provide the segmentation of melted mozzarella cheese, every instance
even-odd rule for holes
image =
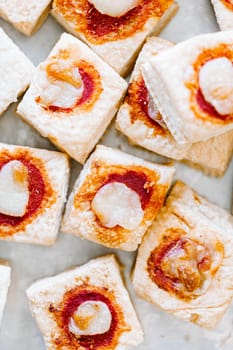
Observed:
[[[157,117],[159,113],[158,107],[156,105],[153,100],[152,96],[149,93],[148,109],[148,111],[150,118],[156,121]]]
[[[96,301],[86,301],[80,305],[70,320],[69,327],[70,332],[78,336],[85,335],[91,335],[102,334],[108,331],[110,328],[112,320],[112,316],[110,311],[108,307],[104,302]]]
[[[200,71],[199,76],[199,81],[200,87],[206,101],[210,103],[217,111],[219,114],[224,115],[233,114],[233,65],[231,61],[225,57],[221,57],[207,62]]]
[[[30,193],[28,187],[28,170],[20,161],[14,160],[9,162],[1,169],[0,176],[0,213],[7,215],[18,217],[22,217],[25,213],[27,208]]]
[[[148,110],[149,117],[152,119],[163,128],[163,129],[168,130],[167,126],[164,121],[159,111],[157,106],[154,102],[152,97],[149,92]]]
[[[41,69],[39,74],[37,76],[36,83],[40,98],[42,103],[48,106],[55,106],[61,108],[73,108],[77,102],[82,96],[84,87],[78,68],[75,67],[69,70],[69,76],[67,73],[67,79],[66,81],[64,75],[62,75],[60,80],[56,76],[56,79],[52,79],[47,75],[45,70]],[[69,69],[61,63],[60,70],[65,70]],[[71,75],[73,78],[73,80],[79,82],[79,84],[72,83]]]
[[[119,17],[123,15],[138,5],[138,0],[119,0],[115,1],[103,0],[89,0],[89,1],[100,13],[111,16],[112,17]]]
[[[140,224],[143,218],[144,213],[141,204],[140,198],[138,194],[134,191],[129,188],[123,183],[114,182],[105,185],[98,191],[94,198],[92,202],[92,209],[103,225],[110,228],[114,227],[118,225],[126,229],[131,230],[136,229]]]

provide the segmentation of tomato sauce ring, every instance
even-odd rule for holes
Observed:
[[[11,161],[16,160],[22,163],[26,167],[28,171],[29,193],[29,200],[26,212],[23,217],[16,217],[0,213],[0,236],[5,236],[12,235],[16,233],[21,230],[25,229],[26,225],[30,223],[40,214],[42,214],[44,209],[52,205],[56,198],[54,192],[49,184],[46,170],[42,161],[38,158],[31,156],[29,151],[20,151],[22,150],[11,153],[7,152],[0,153],[0,171],[2,167]]]
[[[233,64],[233,48],[230,47],[230,45],[220,44],[214,48],[206,49],[202,51],[199,55],[194,63],[193,62],[194,75],[193,79],[185,83],[186,87],[190,90],[190,107],[193,112],[197,118],[214,123],[219,124],[223,124],[232,123],[233,119],[233,114],[227,115],[220,115],[212,105],[206,101],[203,95],[199,85],[199,73],[202,67],[209,61],[218,58],[225,57],[229,59]]]
[[[113,293],[107,290],[107,288],[102,288],[86,286],[85,288],[81,287],[78,287],[66,292],[58,308],[51,306],[49,307],[49,311],[53,314],[62,333],[60,337],[54,340],[60,345],[69,344],[71,349],[77,349],[77,347],[81,346],[88,350],[96,349],[111,349],[115,347],[121,334],[129,329],[125,323],[123,313],[119,305],[116,301]],[[105,303],[109,308],[112,318],[109,330],[102,334],[90,335],[83,335],[77,336],[69,330],[69,324],[73,315],[80,305],[87,301],[97,301]]]
[[[144,214],[142,224],[143,224],[147,221],[153,220],[163,204],[168,187],[168,183],[162,184],[160,182],[160,173],[143,165],[128,165],[130,166],[108,164],[101,160],[97,160],[92,162],[90,173],[86,178],[83,183],[74,196],[73,204],[75,209],[81,212],[85,211],[87,207],[89,207],[99,189],[110,180],[116,180],[115,176],[121,177],[128,172],[132,171],[138,174],[144,174],[146,182],[145,184],[143,176],[142,180],[147,194],[143,200]],[[105,244],[111,244],[111,247],[118,247],[129,239],[129,230],[126,229],[119,226],[112,228],[108,228],[102,225],[99,219],[94,215],[91,225],[99,241]],[[145,192],[142,188],[141,192]]]
[[[81,98],[77,99],[77,101],[73,107],[65,108],[60,107],[52,105],[48,106],[43,105],[40,97],[36,97],[36,102],[42,105],[42,108],[47,111],[61,113],[67,113],[67,114],[71,113],[75,110],[80,110],[87,111],[92,108],[97,101],[103,91],[100,74],[94,66],[85,60],[80,61],[75,63],[75,67],[79,70],[79,73],[81,77],[83,85],[83,92]]]
[[[210,252],[206,245],[202,243],[192,239],[185,237],[185,232],[180,229],[171,229],[169,234],[163,237],[160,245],[155,248],[151,253],[148,259],[147,264],[147,269],[150,277],[153,282],[160,288],[182,299],[191,299],[195,298],[195,279],[193,282],[190,277],[187,275],[187,286],[183,284],[186,282],[181,280],[177,276],[173,276],[164,271],[162,265],[166,257],[168,257],[170,252],[173,251],[172,255],[173,254],[178,253],[182,251],[189,257],[185,247],[187,243],[191,243],[193,247],[194,246],[202,246],[205,250],[206,254],[200,261],[196,261],[198,273],[203,277],[203,273],[211,269],[212,259]]]
[[[130,10],[125,14],[120,17],[113,17],[102,14],[91,4],[86,0],[81,0],[73,4],[72,0],[54,0],[54,8],[64,17],[66,21],[71,22],[76,28],[77,32],[81,32],[89,42],[96,45],[117,40],[123,40],[143,30],[146,22],[151,18],[160,18],[173,3],[173,0],[139,0],[138,6]]]
[[[142,209],[145,209],[150,200],[152,193],[152,187],[146,188],[146,185],[148,181],[146,174],[137,172],[133,170],[127,170],[125,173],[121,174],[113,173],[109,175],[106,181],[98,190],[108,184],[116,182],[121,183],[125,185],[132,190],[137,193],[140,199],[141,203]]]
[[[141,76],[136,80],[134,80],[130,83],[127,95],[125,101],[130,107],[130,111],[131,123],[134,124],[138,120],[142,121],[146,126],[153,129],[153,137],[157,135],[162,135],[160,136],[166,135],[166,130],[154,120],[150,117],[149,112],[149,93],[142,76]]]
[[[132,166],[128,167],[111,165],[105,167],[104,165],[100,168],[98,164],[94,164],[93,169],[94,172],[90,176],[83,184],[83,189],[81,188],[79,192],[75,195],[74,202],[76,208],[76,204],[79,206],[80,201],[83,196],[87,201],[92,201],[99,190],[104,186],[110,183],[117,182],[123,183],[129,188],[136,192],[140,198],[142,207],[142,209],[146,209],[146,208],[149,203],[153,193],[153,188],[155,184],[158,179],[158,175],[148,169],[141,166]]]

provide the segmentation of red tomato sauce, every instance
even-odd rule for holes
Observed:
[[[150,118],[149,111],[148,112],[149,100],[149,95],[147,87],[146,87],[144,79],[141,79],[141,80],[138,85],[138,102],[143,112]],[[153,119],[152,120],[153,122]]]
[[[164,242],[152,251],[147,263],[149,276],[158,287],[183,299],[191,299],[195,296],[194,291],[200,287],[200,280],[198,280],[198,274],[202,275],[203,272],[210,270],[212,262],[211,256],[207,248],[205,254],[199,261],[198,254],[194,257],[187,247],[187,245],[194,247],[198,247],[198,245],[204,247],[203,244],[181,237],[170,240],[164,238]],[[182,271],[186,272],[178,277],[175,273],[173,276],[173,267],[172,263],[169,263],[170,267],[170,271],[165,267],[164,271],[164,261],[172,250],[172,257],[176,258],[181,253],[183,257],[179,260],[183,262]],[[192,260],[196,259],[197,269],[196,275],[192,270]],[[185,265],[184,260],[191,262],[190,269]],[[186,258],[185,260],[183,254],[185,254]]]
[[[233,4],[232,0],[221,0],[225,5],[227,7],[231,10],[233,11]]]
[[[191,92],[190,100],[191,102],[191,108],[196,117],[213,123],[222,124],[231,123],[233,119],[233,114],[221,115],[211,104],[206,101],[200,88],[199,75],[202,68],[206,63],[210,61],[215,59],[224,57],[228,59],[233,63],[233,51],[231,46],[223,43],[215,47],[212,47],[208,49],[204,49],[199,55],[196,60],[193,64],[193,68],[195,73],[193,81],[186,82],[186,85]]]
[[[82,33],[90,43],[97,44],[104,44],[102,43],[118,40],[123,40],[132,36],[136,33],[144,30],[145,23],[151,18],[156,19],[160,18],[169,8],[174,2],[174,0],[142,0],[138,1],[138,5],[121,16],[117,17],[113,17],[108,15],[102,14],[87,0],[81,0],[77,1],[69,0],[54,0],[53,6],[57,12],[61,14],[68,23],[71,22],[78,33]]]
[[[70,320],[77,309],[81,304],[87,301],[97,301],[105,303],[108,307],[111,313],[112,317],[110,328],[108,331],[102,334],[99,334],[87,336],[79,336],[78,341],[81,346],[87,350],[94,350],[100,347],[109,346],[113,340],[118,324],[118,316],[110,300],[105,296],[97,292],[93,291],[82,291],[78,293],[71,295],[66,302],[62,311],[62,323],[66,332],[69,332],[69,328],[68,330]]]
[[[219,114],[215,108],[210,103],[206,101],[202,93],[201,89],[199,89],[197,93],[196,100],[200,108],[206,113],[207,113],[212,116],[219,119],[223,119],[224,120],[229,118],[229,115],[223,115]]]
[[[149,93],[144,81],[143,77],[139,77],[138,79],[131,82],[129,86],[128,93],[126,97],[125,101],[130,107],[130,115],[132,124],[139,120],[143,122],[147,127],[154,129],[153,136],[160,135],[166,135],[166,130],[161,127],[155,120],[150,117],[149,110]],[[161,114],[158,114],[158,119],[162,119]]]
[[[29,200],[26,212],[24,216],[20,217],[16,217],[0,213],[0,225],[6,225],[15,227],[20,224],[25,220],[33,215],[40,207],[45,195],[45,184],[43,178],[39,169],[29,161],[23,158],[17,158],[17,160],[21,162],[28,170],[29,194]],[[0,163],[0,169],[10,161],[15,160],[13,159]]]
[[[87,27],[90,33],[95,36],[101,37],[109,34],[110,33],[115,32],[119,30],[123,27],[129,24],[135,17],[139,16],[143,6],[138,6],[130,10],[126,13],[120,17],[113,17],[108,15],[102,14],[91,4],[89,2],[89,7],[87,11],[87,18],[86,16],[87,23]],[[147,0],[143,2],[147,3],[149,1]]]
[[[125,174],[120,174],[114,173],[109,175],[108,180],[101,187],[109,183],[118,182],[125,184],[127,187],[136,192],[139,196],[141,201],[142,209],[146,209],[145,208],[149,202],[153,191],[152,187],[147,188],[146,185],[148,183],[148,179],[146,175],[147,174],[137,172],[132,170],[128,170]]]
[[[49,106],[44,108],[47,110],[49,110],[53,112],[59,112],[68,113],[72,112],[74,108],[81,106],[86,102],[91,99],[95,89],[95,83],[91,74],[90,74],[82,68],[79,68],[79,72],[81,76],[83,84],[83,92],[82,96],[77,102],[73,108],[65,108],[54,106]]]
[[[179,282],[177,278],[166,277],[164,273],[161,268],[161,264],[163,260],[172,249],[176,247],[176,250],[182,249],[182,245],[180,239],[177,239],[163,246],[151,255],[149,259],[148,264],[150,272],[151,277],[152,276],[154,281],[155,281],[159,288],[161,288],[167,291],[172,291],[175,289],[175,285]]]

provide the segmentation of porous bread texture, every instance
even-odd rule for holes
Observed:
[[[133,275],[133,283],[137,293],[143,298],[160,307],[165,311],[181,319],[193,322],[202,327],[209,328],[214,328],[221,319],[232,300],[233,294],[233,282],[231,277],[233,265],[233,217],[226,211],[210,203],[204,198],[200,196],[187,186],[179,181],[178,181],[173,188],[165,206],[161,211],[157,219],[148,231],[139,250]],[[189,238],[200,240],[206,243],[217,240],[223,244],[224,248],[224,257],[218,270],[214,276],[211,284],[205,293],[195,298],[188,301],[182,300],[160,288],[150,279],[147,269],[147,261],[152,251],[158,246],[160,241],[166,230],[173,228],[179,228],[184,230]]]
[[[36,80],[42,69],[40,64],[38,68],[30,87],[18,107],[17,112],[24,120],[32,126],[43,136],[48,138],[60,149],[64,151],[77,161],[83,164],[91,151],[105,131],[117,111],[118,107],[127,87],[127,83],[86,45],[76,38],[69,34],[64,33],[51,52],[45,63],[53,56],[57,55],[62,50],[72,50],[73,59],[88,61],[99,72],[103,91],[101,93],[94,106],[86,110],[75,108],[69,113],[47,111],[35,101],[38,95]]]
[[[158,154],[178,160],[183,159],[187,151],[191,146],[191,144],[179,145],[168,131],[166,135],[154,134],[154,128],[148,126],[141,120],[137,120],[132,123],[131,120],[131,106],[125,101],[120,108],[117,117],[116,124],[116,128],[128,137],[130,141]],[[139,55],[133,72],[131,77],[130,82],[136,81],[142,75],[141,66],[145,63],[158,54],[173,46],[172,42],[156,37],[149,37]]]
[[[0,2],[0,16],[4,19],[10,23],[18,30],[24,34],[28,36],[32,34],[36,30],[40,27],[46,18],[49,12],[51,0],[39,0],[41,1],[33,0],[30,1],[26,0],[4,0]]]
[[[74,205],[74,198],[81,188],[87,177],[92,175],[92,165],[98,162],[102,162],[108,166],[117,165],[130,167],[131,166],[141,166],[153,170],[155,173],[155,179],[159,173],[159,177],[158,184],[167,185],[167,189],[169,188],[174,174],[174,168],[170,166],[164,166],[148,162],[136,157],[112,148],[101,145],[98,145],[95,151],[88,160],[76,182],[68,200],[65,213],[62,224],[62,231],[66,233],[70,233],[80,237],[83,239],[87,239],[106,246],[117,248],[128,251],[132,251],[136,250],[141,241],[144,234],[152,222],[148,220],[143,222],[134,230],[129,230],[126,238],[116,244],[110,236],[107,242],[107,240],[102,241],[95,229],[95,225],[96,217],[91,208],[91,203],[85,203],[86,210],[81,210]],[[102,229],[104,235],[104,226]]]
[[[191,166],[196,168],[202,171],[207,175],[211,176],[215,176],[222,177],[226,171],[233,154],[233,129],[221,135],[216,136],[206,141],[202,142],[194,143],[188,151],[184,158],[184,162]]]
[[[61,25],[65,27],[65,29],[85,42],[101,57],[122,76],[127,76],[130,72],[137,56],[145,40],[149,35],[153,34],[155,35],[159,33],[168,22],[175,14],[178,9],[178,4],[174,1],[173,3],[163,15],[162,17],[152,17],[148,19],[144,26],[143,30],[142,30],[127,38],[119,40],[111,41],[101,44],[93,44],[88,41],[82,32],[75,27],[74,23],[66,21],[66,20],[60,12],[55,3],[53,3],[53,8],[51,12],[52,14]]]
[[[93,286],[93,289],[98,288],[106,288],[115,298],[117,303],[122,310],[124,319],[129,330],[122,333],[119,339],[116,349],[126,350],[130,346],[137,345],[143,341],[143,333],[136,314],[127,291],[123,284],[118,263],[113,255],[109,255],[91,260],[86,264],[60,274],[56,276],[40,280],[28,288],[26,292],[28,297],[32,313],[35,318],[44,338],[48,350],[56,350],[59,348],[53,343],[54,333],[57,337],[62,336],[62,331],[58,326],[49,309],[51,305],[56,308],[62,301],[65,293],[79,286],[85,285],[88,280],[88,286]]]
[[[212,137],[222,134],[233,129],[233,122],[224,123],[224,124],[214,121],[203,120],[195,115],[190,106],[190,99],[191,93],[186,84],[193,80],[194,71],[193,64],[201,53],[206,49],[214,48],[222,44],[233,45],[233,30],[226,32],[222,32],[200,35],[178,44],[172,48],[165,51],[155,57],[143,65],[142,69],[145,82],[152,96],[158,104],[159,109],[170,131],[178,143],[183,144],[205,141]]]
[[[4,310],[7,299],[8,288],[9,288],[11,280],[11,268],[7,262],[2,260],[0,260],[0,326],[1,324]]]
[[[232,10],[226,6],[222,0],[211,0],[212,4],[213,4],[217,19],[220,29],[224,31],[227,30],[233,30],[233,10]]]
[[[1,53],[0,58],[0,73],[1,77],[0,82],[0,115],[4,112],[11,103],[16,102],[18,97],[24,92],[30,83],[32,79],[34,72],[35,68],[31,62],[24,54],[19,48],[8,36],[0,27],[0,49]]]
[[[59,230],[62,215],[63,207],[65,203],[68,186],[69,172],[69,165],[67,156],[59,152],[49,151],[46,150],[20,146],[10,145],[0,143],[0,154],[4,151],[14,152],[16,151],[25,150],[29,152],[32,157],[39,158],[44,164],[48,177],[49,184],[54,192],[55,194],[55,200],[50,207],[37,216],[35,218],[32,222],[27,224],[25,230],[19,231],[12,235],[0,235],[0,239],[10,241],[21,243],[27,243],[45,245],[50,245],[54,244]]]

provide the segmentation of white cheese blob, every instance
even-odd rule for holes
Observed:
[[[149,99],[148,104],[148,113],[151,119],[153,119],[155,122],[159,113],[158,107],[157,106],[154,102],[152,96],[148,93],[149,94],[148,101]]]
[[[0,172],[0,213],[16,217],[22,217],[26,212],[27,207],[30,195],[28,185],[28,170],[20,161],[14,160],[9,162],[3,166]]]
[[[112,316],[108,306],[104,302],[98,301],[86,301],[80,305],[70,320],[69,327],[70,332],[77,336],[88,335],[93,335],[102,334],[108,331],[110,328],[112,320]]]
[[[115,1],[105,0],[89,0],[90,3],[102,14],[104,14],[113,17],[120,17],[125,14],[129,11],[137,6],[139,1],[137,0],[119,0]]]
[[[141,201],[139,195],[124,184],[118,182],[114,182],[105,185],[97,192],[92,202],[92,209],[101,222],[105,227],[112,228],[118,225],[126,229],[131,230],[136,229],[140,224],[143,218],[144,212],[141,206]]]
[[[201,69],[199,75],[199,82],[201,90],[206,101],[210,103],[216,110],[219,114],[224,115],[233,114],[233,65],[231,61],[224,57],[220,57],[207,62]]]
[[[59,64],[60,65],[59,69],[62,71],[69,70],[69,76],[67,75],[67,80],[66,82],[63,75],[61,80],[57,79],[53,79],[49,77],[44,69],[42,68],[37,76],[36,83],[37,89],[42,103],[47,106],[53,106],[61,108],[73,108],[77,102],[82,96],[84,87],[81,76],[79,72],[78,68],[74,67],[71,68],[66,65],[71,65],[70,62],[61,61]],[[79,82],[76,86],[68,81],[71,76],[74,81]]]
[[[156,104],[155,104],[153,99],[150,93],[149,93],[148,110],[149,117],[162,127],[164,130],[168,130],[167,126],[164,121],[160,113]]]

